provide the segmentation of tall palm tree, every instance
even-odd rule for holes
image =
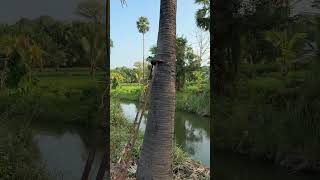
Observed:
[[[175,89],[176,69],[176,12],[177,0],[161,0],[160,9],[160,17],[158,38],[157,47],[157,51],[155,59],[157,63],[154,70],[154,76],[150,92],[150,105],[148,115],[148,119],[145,132],[140,158],[138,163],[137,176],[138,179],[172,179],[172,165],[173,141],[175,109],[175,103],[176,93]]]
[[[145,61],[144,54],[144,37],[145,33],[149,31],[149,22],[147,17],[142,17],[144,16],[140,17],[136,23],[137,23],[137,26],[139,33],[142,33],[143,39],[143,61],[142,76],[143,81],[144,79],[144,59]]]

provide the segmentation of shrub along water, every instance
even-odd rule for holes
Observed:
[[[319,119],[320,99],[319,95],[320,89],[320,83],[319,63],[314,63],[308,71],[290,71],[287,77],[259,77],[242,80],[237,94],[229,98],[216,98],[215,111],[214,141],[217,147],[231,149],[237,152],[248,154],[252,156],[273,160],[277,163],[296,171],[300,170],[319,171],[320,153],[320,147],[319,143],[320,137],[320,124]]]
[[[208,116],[210,115],[209,110],[209,89],[208,84],[206,85],[186,85],[183,90],[177,91],[176,100],[176,109],[182,111],[190,112],[191,113],[195,113],[204,116]],[[141,94],[142,89],[142,85],[131,83],[129,84],[121,84],[116,88],[112,89],[111,93],[112,97],[119,99],[135,101],[139,101]]]
[[[102,84],[99,84],[97,79],[90,78],[88,75],[70,75],[65,74],[64,76],[42,75],[37,78],[33,78],[31,82],[29,79],[22,78],[17,87],[10,89],[1,89],[0,94],[0,179],[9,180],[32,179],[37,180],[56,179],[56,175],[50,175],[45,169],[38,154],[37,149],[32,140],[32,131],[27,125],[36,121],[46,122],[50,121],[58,123],[71,123],[75,125],[90,126],[97,124],[101,116],[101,110],[100,105],[102,88]]]

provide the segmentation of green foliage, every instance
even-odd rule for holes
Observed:
[[[5,83],[9,88],[13,88],[17,87],[22,78],[25,76],[28,72],[27,68],[20,55],[16,52],[15,53],[11,55],[11,57],[13,60],[8,61],[7,66],[7,75]]]
[[[209,114],[209,85],[207,84],[201,84],[199,87],[197,83],[196,85],[189,85],[185,86],[182,90],[177,92],[176,105],[176,109],[199,114],[204,116],[208,116]],[[114,98],[125,99],[123,100],[139,101],[140,97],[141,97],[142,87],[141,85],[132,83],[126,84],[122,83],[115,89],[111,89],[111,96]]]
[[[104,6],[102,2],[101,1],[93,0],[86,0],[79,3],[77,8],[76,13],[83,17],[88,19],[97,23],[101,23],[102,22],[102,18],[104,13]]]
[[[120,153],[127,142],[131,134],[129,134],[129,128],[131,127],[127,119],[124,118],[120,105],[115,99],[112,99],[111,102],[111,115],[110,113],[111,119],[110,127],[111,131],[111,139],[110,137],[111,143],[110,149],[111,153],[111,161],[116,163],[119,157]],[[136,159],[137,158],[139,154],[139,148],[141,144],[143,136],[140,135],[135,146],[133,155]]]
[[[208,116],[210,115],[209,106],[209,87],[207,83],[206,85],[200,86],[186,86],[182,91],[177,93],[176,104],[176,109],[179,110],[185,111],[198,114],[204,116]]]
[[[0,26],[0,47],[1,45],[0,55],[10,55],[13,51],[15,49],[19,47],[23,47],[23,41],[30,44],[29,45],[19,49],[19,54],[24,53],[23,56],[26,62],[34,67],[56,67],[57,71],[60,66],[69,66],[67,67],[76,66],[89,66],[91,61],[84,57],[88,57],[88,53],[83,48],[80,40],[84,37],[90,42],[94,41],[97,45],[96,46],[97,51],[94,57],[100,57],[104,55],[99,55],[101,50],[105,44],[105,27],[93,25],[94,22],[80,21],[65,22],[56,20],[48,16],[42,16],[33,20],[23,18],[11,25]],[[96,64],[99,68],[104,65],[101,61]],[[25,37],[25,40],[18,40],[23,38],[21,37]],[[98,38],[90,38],[94,36]],[[27,50],[29,46],[31,50]]]
[[[49,74],[48,76],[43,75],[38,78],[38,82],[28,81],[22,81],[16,89],[8,89],[0,93],[0,112],[5,112],[9,107],[11,116],[15,116],[18,114],[26,116],[32,116],[35,120],[48,121],[57,121],[90,126],[97,123],[101,114],[100,104],[103,84],[99,84],[97,79],[93,79],[84,74],[75,76],[62,74],[62,76]],[[43,72],[40,74],[44,74],[48,72]]]
[[[112,90],[111,93],[112,97],[118,98],[121,99],[131,100],[135,101],[139,100],[139,99],[141,95],[142,89],[142,85],[136,84],[120,84],[117,88],[117,89]]]
[[[207,31],[210,29],[210,0],[195,0],[195,3],[201,5],[202,7],[201,9],[197,10],[195,17],[196,17],[197,26]]]
[[[194,76],[193,75],[189,75],[196,71],[201,69],[201,64],[200,60],[194,53],[192,47],[188,43],[187,39],[183,37],[177,37],[176,40],[176,87],[178,91],[183,88],[185,83],[188,77],[188,80],[194,80]],[[157,46],[153,46],[150,50],[150,51],[152,55],[147,59],[151,60],[155,58],[157,50]]]
[[[320,127],[317,120],[320,116],[316,109],[320,109],[320,99],[318,98],[320,75],[318,70],[320,64],[313,64],[312,68],[307,71],[295,72],[289,72],[288,76],[284,78],[280,75],[272,77],[271,76],[251,78],[246,81],[242,80],[239,84],[238,94],[231,98],[216,98],[215,105],[216,110],[214,115],[215,119],[215,141],[218,147],[223,147],[231,149],[235,151],[274,160],[277,158],[275,154],[293,154],[297,153],[303,156],[307,160],[312,160],[320,158],[318,142],[320,138]],[[295,82],[300,79],[299,83]],[[286,158],[284,156],[279,158]],[[276,160],[281,161],[282,159]]]
[[[174,166],[178,166],[184,163],[185,161],[190,160],[190,155],[182,150],[181,147],[179,147],[176,145],[174,150],[173,157]]]
[[[289,34],[287,31],[281,32],[268,31],[266,34],[266,38],[277,48],[280,50],[280,55],[278,59],[279,63],[280,62],[284,69],[284,74],[286,75],[288,70],[288,66],[290,66],[292,60],[297,57],[297,55],[301,50],[305,42],[305,38],[307,37],[307,33],[299,33]]]
[[[140,33],[144,34],[149,31],[149,27],[150,25],[147,17],[142,17],[144,16],[140,17],[139,18],[137,22],[136,22],[139,33]]]
[[[28,122],[22,122],[23,126],[17,127],[12,127],[7,123],[13,120],[3,119],[2,120],[3,116],[0,120],[1,125],[0,126],[0,179],[7,180],[18,180],[25,179],[44,180],[49,179],[48,172],[44,171],[44,167],[35,151],[35,147],[32,141],[32,135],[30,130],[28,127]]]
[[[117,79],[117,78],[114,77],[114,79],[113,77],[111,82],[112,86],[111,85],[112,89],[116,89],[118,87],[119,83]]]

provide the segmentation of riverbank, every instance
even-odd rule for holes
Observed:
[[[101,108],[101,97],[103,90],[103,78],[102,73],[98,73],[96,77],[90,77],[85,69],[81,70],[77,69],[69,69],[56,72],[52,70],[45,71],[37,74],[32,82],[27,81],[21,82],[17,88],[13,89],[2,89],[0,92],[0,114],[6,116],[5,122],[13,122],[9,119],[14,119],[15,121],[12,126],[15,130],[17,124],[25,125],[32,122],[49,124],[52,123],[84,127],[88,128],[96,125],[100,122],[102,115]],[[31,154],[40,155],[32,139],[32,135],[25,133],[12,133],[19,135],[15,138],[25,137],[27,143],[18,142],[9,138],[10,142],[0,142],[0,145],[15,144],[8,151],[12,152],[12,157],[21,157],[27,161],[13,159],[1,160],[8,157],[1,155],[0,167],[6,167],[1,169],[0,174],[7,177],[11,180],[14,179],[12,173],[14,169],[26,173],[22,176],[16,176],[16,179],[23,179],[24,175],[36,180],[44,180],[50,177],[42,163],[43,158],[36,158]],[[111,145],[123,145],[129,136],[126,127],[130,126],[128,122],[124,124],[118,121],[112,121],[112,127],[117,127],[119,128],[112,132],[113,136]],[[175,155],[175,161],[179,166],[183,167],[182,162],[191,163],[196,167],[205,167],[200,163],[195,161],[187,160],[189,159],[181,149],[177,148]],[[116,147],[111,147],[115,159],[115,154],[120,152],[122,146]],[[138,157],[139,149],[134,150],[134,157]],[[20,162],[26,164],[31,166],[19,166]],[[116,111],[112,111],[111,117],[114,117]],[[23,126],[22,131],[27,131],[27,128]],[[9,139],[5,135],[0,139]],[[66,135],[70,138],[76,138],[72,136]],[[142,134],[139,142],[142,142]],[[30,158],[36,162],[29,161]],[[24,145],[22,148],[18,144]],[[78,172],[80,167],[74,172]],[[27,176],[29,171],[31,176]],[[114,124],[122,125],[120,127]],[[50,156],[44,154],[44,157]],[[78,141],[78,138],[73,140]]]
[[[36,122],[43,123],[50,123],[71,124],[75,126],[80,126],[87,127],[96,125],[100,120],[101,115],[100,104],[103,87],[100,82],[103,77],[101,73],[94,78],[89,76],[87,69],[73,69],[61,69],[58,73],[51,69],[36,74],[32,81],[24,81],[20,82],[17,88],[5,89],[0,90],[0,157],[0,179],[9,180],[31,179],[38,180],[44,180],[52,177],[47,171],[39,155],[38,149],[32,139],[32,130],[28,125]]]
[[[18,120],[8,119],[1,113],[0,122],[0,179],[5,180],[19,180],[23,179],[44,180],[49,180],[49,173],[45,170],[45,166],[42,162],[37,149],[35,145],[32,141],[32,134],[31,130],[27,126],[26,121],[21,119],[21,124],[17,127],[12,127],[12,122]]]
[[[208,87],[204,86],[194,85],[189,84],[191,85],[187,85],[181,90],[176,92],[176,110],[184,111],[197,114],[203,116],[210,116],[209,103],[209,92]],[[126,100],[135,101],[139,101],[141,95],[142,89],[142,85],[135,83],[121,83],[123,84],[119,84],[116,88],[111,90],[111,96],[115,98]]]
[[[111,156],[111,160],[114,165],[119,157],[118,156],[127,141],[129,137],[129,133],[128,131],[131,125],[127,119],[125,118],[118,102],[113,99],[111,106]],[[206,178],[209,179],[209,174],[210,170],[199,162],[195,161],[190,158],[190,155],[183,151],[180,147],[176,146],[174,152],[174,161],[173,172],[177,177],[181,179],[194,177],[196,179]],[[140,148],[143,139],[143,135],[140,131],[139,137],[133,151],[132,158],[133,156],[133,161],[130,167],[127,172],[129,177],[134,177],[136,169],[136,163],[139,157],[140,152]]]

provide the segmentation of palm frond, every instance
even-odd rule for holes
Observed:
[[[288,48],[294,50],[297,48],[302,47],[302,46],[304,43],[307,36],[307,33],[295,33],[292,37],[292,39],[291,37],[288,44]]]

